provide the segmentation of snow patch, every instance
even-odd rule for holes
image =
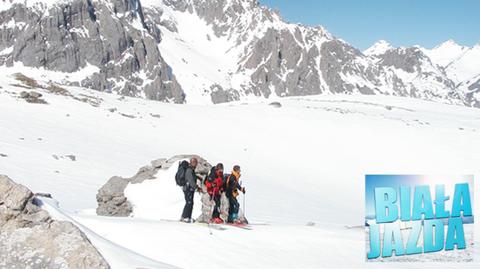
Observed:
[[[157,179],[150,180],[146,180],[138,184],[134,184],[130,183],[124,190],[125,196],[132,205],[133,209],[133,216],[140,218],[158,220],[179,220],[185,203],[182,188],[176,185],[175,176],[179,164],[176,161],[168,170],[159,170],[155,177]],[[195,192],[194,209],[192,216],[194,219],[201,215],[201,204],[200,199],[201,195]]]
[[[394,48],[386,41],[384,40],[379,40],[374,44],[362,53],[368,56],[372,56],[384,54],[387,51]]]

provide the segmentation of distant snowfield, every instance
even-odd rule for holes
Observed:
[[[75,96],[88,95],[101,102],[98,107],[64,96],[51,94],[37,88],[49,105],[30,104],[19,98],[19,92],[26,89],[11,85],[20,83],[2,69],[0,88],[0,172],[38,192],[50,192],[61,207],[50,206],[49,211],[71,218],[89,230],[88,235],[115,269],[135,267],[162,268],[161,262],[185,268],[357,268],[365,267],[392,268],[418,268],[416,264],[394,263],[386,265],[365,263],[365,238],[363,229],[346,229],[344,225],[362,225],[364,217],[364,175],[369,173],[437,174],[480,174],[480,109],[442,104],[419,100],[382,96],[314,96],[279,99],[283,107],[275,108],[262,101],[211,106],[166,104],[148,100],[128,98],[72,87],[66,87]],[[252,231],[233,228],[223,231],[213,230],[211,235],[208,227],[195,224],[191,225],[145,218],[105,218],[89,214],[96,206],[96,191],[113,175],[130,176],[152,160],[183,153],[197,153],[212,163],[223,162],[228,169],[235,164],[241,164],[243,172],[242,180],[246,188],[246,215],[250,221],[259,223],[268,222],[269,226],[254,226]],[[423,268],[477,268],[478,264],[422,264]],[[478,262],[478,235],[475,256]],[[70,159],[65,155],[75,155],[75,161]],[[309,222],[314,222],[315,226],[305,226]]]

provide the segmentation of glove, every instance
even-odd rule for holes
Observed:
[[[244,195],[246,191],[244,186],[241,191],[243,192]]]

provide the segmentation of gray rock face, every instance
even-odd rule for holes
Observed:
[[[106,184],[99,189],[97,196],[97,200],[98,206],[96,211],[98,215],[111,216],[129,216],[132,211],[132,207],[125,197],[123,192],[130,180],[115,176],[108,180]]]
[[[361,72],[362,70],[355,69],[353,62],[360,54],[359,52],[352,47],[348,46],[337,40],[331,40],[333,41],[328,41],[322,44],[321,49],[322,60],[320,64],[320,68],[326,83],[332,92],[337,93],[352,93],[356,86],[349,83],[345,83],[344,79],[340,75],[355,72]]]
[[[36,200],[33,193],[26,187],[16,183],[6,176],[0,175],[0,268],[106,268],[110,268],[108,264],[93,246],[85,235],[75,226],[69,222],[52,220],[48,213],[36,205]]]
[[[0,65],[11,65],[15,62],[20,62],[27,66],[37,67],[66,72],[75,72],[91,64],[99,69],[80,81],[69,81],[73,85],[79,85],[97,90],[169,102],[183,103],[189,100],[175,76],[183,71],[172,69],[176,62],[166,62],[159,47],[165,32],[178,33],[177,23],[165,7],[199,17],[211,27],[215,35],[231,43],[229,50],[239,50],[234,59],[235,69],[216,81],[198,80],[203,93],[214,104],[240,100],[244,96],[252,95],[261,97],[280,96],[297,96],[328,93],[359,94],[384,94],[444,101],[457,104],[476,105],[478,97],[458,88],[441,68],[434,65],[419,48],[402,48],[387,50],[383,54],[372,56],[363,55],[359,50],[332,35],[321,27],[310,27],[287,23],[275,12],[261,5],[255,0],[159,0],[155,6],[150,0],[145,8],[141,0],[80,0],[60,1],[54,5],[48,5],[38,0],[31,0],[38,3],[27,8],[22,4],[15,4],[0,13]],[[189,45],[187,41],[177,36],[176,41],[179,46]],[[240,84],[231,83],[237,79],[241,77]],[[204,33],[210,42],[210,33]],[[181,58],[186,64],[190,60]],[[404,76],[404,72],[412,76]]]
[[[27,8],[21,4],[13,4],[11,8],[0,12],[0,25],[14,24],[7,27],[0,27],[0,50],[12,47],[12,52],[1,57],[0,64],[11,65],[15,62],[22,62],[25,66],[38,67],[65,72],[74,72],[80,70],[89,64],[97,67],[99,71],[80,82],[82,86],[102,91],[115,92],[129,96],[144,96],[150,99],[183,103],[185,97],[170,68],[164,61],[157,47],[160,40],[160,30],[143,12],[140,1],[134,0],[125,1],[117,0],[107,1],[73,0],[68,2],[60,1],[53,6],[48,6],[40,2],[35,4],[35,8]]]
[[[203,223],[208,223],[211,219],[213,211],[215,204],[214,200],[211,199],[209,194],[206,192],[206,188],[204,186],[204,191],[201,197],[201,201],[202,205],[201,210],[201,215],[194,221],[198,222]]]
[[[240,98],[239,92],[233,89],[228,90],[224,90],[220,85],[216,84],[215,84],[210,87],[212,91],[211,93],[211,97],[212,103],[216,104],[234,101],[238,101]]]
[[[237,90],[240,94],[268,97],[273,94],[280,96],[292,96],[318,94],[326,92],[337,93],[384,94],[422,98],[430,100],[437,99],[458,104],[465,104],[464,98],[442,69],[432,64],[428,57],[417,48],[397,49],[389,51],[375,59],[362,54],[359,50],[331,35],[321,27],[308,27],[286,23],[272,10],[259,6],[257,1],[226,0],[210,1],[195,0],[191,1],[164,1],[164,3],[177,10],[194,14],[205,20],[213,29],[217,36],[226,37],[244,50],[238,61],[238,73],[251,73],[249,82]],[[216,92],[212,92],[212,101],[222,102],[229,99]],[[417,75],[409,78],[398,75],[396,69]],[[226,88],[225,84],[220,86]]]
[[[96,210],[98,215],[109,216],[129,216],[133,211],[132,206],[125,196],[124,191],[128,184],[139,184],[146,180],[151,180],[155,179],[155,176],[160,169],[165,170],[169,168],[173,165],[177,165],[178,161],[195,157],[198,159],[198,164],[196,170],[197,174],[204,177],[210,170],[212,166],[204,159],[196,155],[177,155],[169,159],[162,158],[162,159],[153,160],[150,164],[139,169],[139,171],[133,176],[129,178],[124,178],[116,176],[109,179],[99,190],[97,194],[97,200],[98,206]]]
[[[430,86],[423,89],[416,85],[416,81],[403,81],[395,75],[393,87],[401,96],[407,96],[426,99],[440,99],[455,100],[456,102],[465,104],[461,95],[456,89],[455,83],[448,78],[443,68],[434,65],[428,57],[416,46],[411,48],[397,48],[388,50],[383,54],[377,55],[379,66],[385,70],[391,70],[390,67],[409,73],[416,75],[416,80],[421,81],[423,85],[428,84]]]
[[[478,76],[471,80],[465,82],[459,85],[459,88],[464,90],[465,93],[466,91],[465,98],[465,102],[472,106],[473,107],[480,108],[480,97],[477,96],[480,96],[480,75],[478,75]]]
[[[272,28],[267,30],[264,36],[253,45],[253,51],[247,59],[244,68],[257,70],[252,75],[252,81],[255,86],[250,90],[256,95],[261,95],[268,97],[271,93],[271,88],[275,88],[275,94],[279,96],[318,94],[322,92],[318,69],[315,61],[319,54],[318,48],[314,47],[307,49],[297,42],[297,38],[303,39],[299,29],[293,33],[287,30],[279,31]],[[267,59],[265,55],[269,55]]]
[[[401,49],[393,49],[387,50],[384,54],[380,55],[381,64],[385,66],[392,66],[398,69],[401,69],[407,72],[412,73],[416,71],[421,69],[421,65],[420,60],[426,58],[426,54],[425,56],[419,49],[413,48],[409,48],[405,49],[399,48]]]
[[[194,221],[202,223],[206,223],[210,222],[212,218],[213,210],[215,204],[214,200],[211,200],[209,195],[206,190],[206,186],[203,186],[203,193],[201,197],[202,208],[201,209],[201,215]],[[228,222],[229,201],[225,194],[226,193],[222,193],[220,199],[220,217],[224,222]],[[248,223],[243,213],[240,209],[239,214],[239,220],[244,223]]]

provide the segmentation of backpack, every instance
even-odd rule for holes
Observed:
[[[222,188],[226,191],[228,187],[228,182],[230,178],[230,174],[224,174],[222,181]]]
[[[202,183],[206,183],[207,181],[212,182],[215,180],[216,172],[215,166],[214,168],[213,166],[210,170],[210,171],[205,178],[204,182]]]
[[[186,180],[185,178],[186,170],[189,166],[189,163],[185,160],[183,160],[183,161],[179,163],[179,166],[175,176],[175,180],[177,185],[182,187],[186,185]]]

